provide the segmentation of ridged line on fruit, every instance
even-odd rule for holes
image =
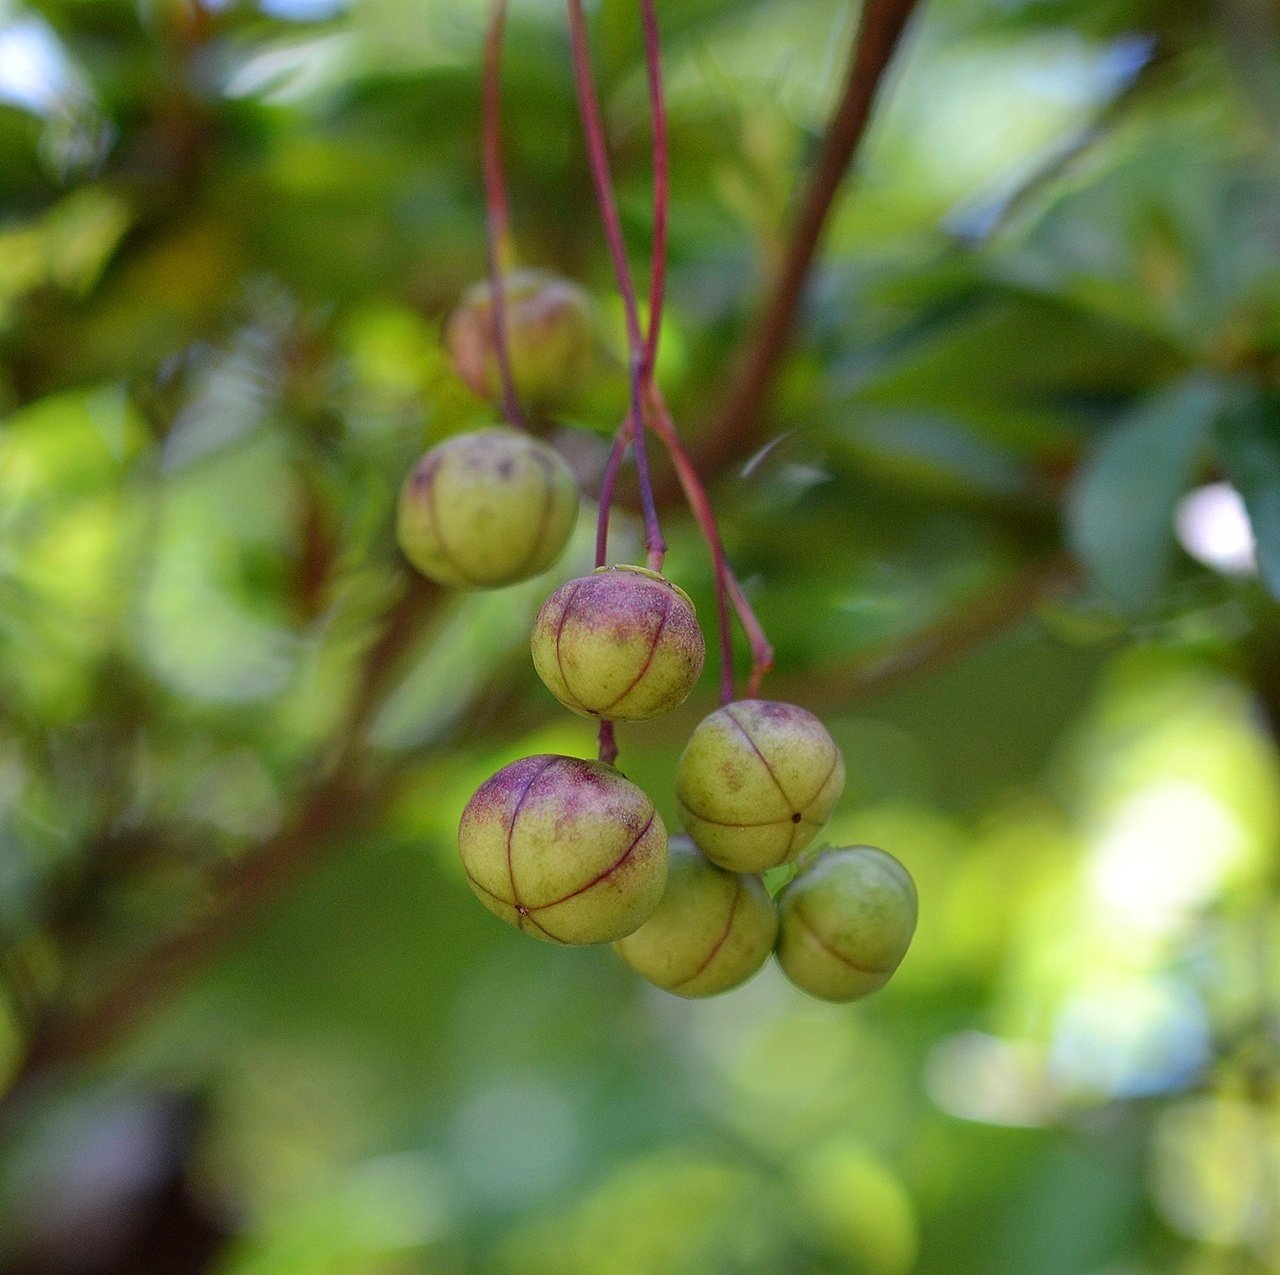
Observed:
[[[521,809],[535,782],[556,762],[557,758],[553,757],[548,759],[538,771],[527,781],[515,803],[507,830],[506,841],[507,860],[513,902],[509,905],[514,907],[518,915],[523,916],[527,910],[521,901],[514,874],[513,849],[512,843],[516,822]]]
[[[895,967],[883,968],[866,967],[845,956],[827,943],[796,906],[791,906],[790,915],[821,950],[854,971],[869,977],[877,977],[892,973]]]
[[[796,818],[794,811],[791,820],[788,841],[781,858],[776,862],[774,866],[787,862],[793,854],[798,830],[802,825],[802,821]]]
[[[541,472],[543,479],[543,500],[537,530],[528,550],[518,569],[518,575],[522,577],[527,573],[542,547],[542,542],[549,524],[551,511],[554,501],[554,477],[545,456],[535,447],[529,454]]]
[[[619,869],[632,855],[640,842],[649,831],[656,817],[656,808],[651,814],[644,827],[620,857],[611,865],[591,880],[563,897],[544,904],[537,905],[536,911],[561,904],[586,892]]]
[[[682,815],[687,815],[699,821],[719,827],[741,830],[772,827],[788,820],[795,825],[808,823],[820,828],[820,822],[798,812],[793,812],[788,816],[755,822],[721,821],[697,812],[677,797],[678,806]]]
[[[482,883],[464,866],[464,873],[473,888],[498,903],[515,911],[517,915],[516,926],[522,930],[524,921],[528,921],[548,938],[554,942],[568,946],[568,941],[554,934],[532,915],[530,909],[526,908],[522,911],[509,900],[490,889]]]
[[[669,988],[673,993],[693,982],[709,968],[730,934],[738,906],[744,892],[741,882],[735,880],[735,890],[724,927],[706,957],[694,973]]]
[[[797,811],[797,806],[788,795],[778,779],[770,763],[756,744],[752,736],[738,720],[731,711],[732,706],[726,705],[724,709],[725,714],[746,740],[761,762],[783,799],[788,808],[793,812]]]
[[[827,774],[818,787],[813,796],[804,808],[806,809],[812,806],[822,794],[835,772],[841,761],[841,754],[838,746],[834,751],[833,760]]]
[[[428,518],[440,550],[440,556],[466,584],[478,586],[484,583],[471,576],[469,572],[463,570],[448,548],[439,520],[435,497],[435,480],[439,470],[439,465],[431,471],[430,480],[425,489],[425,500]]]
[[[554,649],[557,668],[559,672],[561,684],[565,692],[583,713],[592,713],[573,692],[569,685],[562,661],[561,650],[561,641],[563,630],[567,622],[571,603],[582,586],[582,580],[578,579],[562,605],[561,614],[557,623],[554,644]]]
[[[673,605],[673,595],[669,592],[665,592],[666,606],[662,617],[652,639],[649,651],[638,672],[627,687],[608,704],[602,707],[598,713],[602,717],[624,700],[639,684],[651,666],[663,631],[670,617]]]
[[[520,901],[513,884],[513,899],[508,899],[478,882],[464,866],[464,871],[470,880],[496,901],[517,911],[518,915],[532,919],[532,914],[560,905],[584,893],[611,875],[629,859],[652,826],[656,817],[656,809],[641,830],[618,858],[589,881],[565,895],[543,903],[531,904]]]

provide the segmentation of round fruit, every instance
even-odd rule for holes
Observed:
[[[535,270],[515,270],[503,276],[502,287],[506,318],[506,336],[513,381],[520,401],[536,406],[549,407],[571,401],[590,372],[595,355],[595,338],[590,300],[583,290],[566,280]],[[497,402],[502,392],[496,351],[491,288],[486,281],[468,290],[446,324],[445,340],[458,373],[477,395]]]
[[[602,567],[589,575],[568,581],[547,598],[535,621],[531,641],[534,664],[542,680],[561,703],[582,716],[635,722],[660,715],[678,706],[695,686],[705,658],[705,643],[691,600],[680,588],[654,572],[635,566]]]
[[[728,704],[706,717],[693,732],[677,766],[676,789],[682,823],[695,842],[714,863],[737,872],[757,872],[792,860],[813,838],[830,816],[843,790],[846,775],[840,750],[817,717],[794,705],[760,700],[745,700]]]
[[[652,914],[663,894],[667,872],[667,833],[650,797],[613,768],[600,763],[558,755],[535,755],[509,764],[482,784],[465,807],[459,829],[459,849],[469,882],[485,907],[510,924],[545,941],[567,944],[609,943],[634,931]]]
[[[657,910],[636,932],[614,944],[614,949],[628,965],[657,986],[686,998],[711,996],[741,984],[758,971],[772,950],[778,929],[777,909],[759,877],[733,874],[711,865],[686,837],[672,838],[667,886]]]
[[[398,514],[398,540],[407,558],[421,573],[440,584],[461,588],[495,588],[527,579],[547,569],[562,552],[577,521],[578,490],[574,477],[560,456],[550,446],[513,429],[498,427],[452,437],[429,450],[411,471],[401,491]]]
[[[910,943],[917,921],[917,892],[909,873],[894,857],[875,847],[858,846],[823,852],[784,889],[778,900],[781,918],[777,955],[784,972],[796,986],[818,998],[835,1001],[851,1001],[882,988],[899,965]]]

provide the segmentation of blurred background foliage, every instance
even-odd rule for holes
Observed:
[[[439,345],[442,316],[484,269],[478,142],[480,0],[0,0],[0,1066],[18,1083],[0,1124],[0,1270],[244,1275],[959,1275],[1233,1275],[1280,1270],[1280,1042],[1277,1038],[1280,639],[1280,18],[1270,0],[929,0],[912,26],[826,245],[791,356],[759,421],[709,426],[784,238],[797,183],[836,93],[858,13],[840,0],[682,0],[662,5],[673,152],[671,301],[660,375],[715,494],[730,552],[779,651],[771,692],[821,713],[844,748],[851,780],[830,840],[884,844],[920,885],[921,930],[895,982],[865,1006],[827,1007],[789,988],[773,968],[719,1001],[687,1004],[641,985],[605,950],[551,950],[501,926],[469,894],[452,846],[460,806],[485,774],[529,751],[592,752],[593,737],[537,684],[524,647],[531,616],[552,583],[590,565],[591,505],[570,556],[547,578],[492,596],[444,596],[410,580],[392,537],[396,488],[425,444],[492,418],[453,375]],[[514,0],[506,67],[508,172],[522,257],[580,280],[600,299],[601,366],[575,412],[546,426],[591,491],[625,395],[620,326],[576,122],[562,5]],[[649,136],[634,3],[599,0],[592,19],[625,226],[638,266],[649,236]],[[674,758],[714,696],[712,672],[681,711],[621,732],[622,765],[674,824]],[[713,615],[711,567],[686,515],[668,492],[669,572]],[[638,553],[635,518],[623,515],[617,556]]]

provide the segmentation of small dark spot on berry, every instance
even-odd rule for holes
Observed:
[[[791,817],[791,822],[794,824],[799,824],[803,818],[800,812],[794,812]]]
[[[504,480],[509,480],[513,474],[514,468],[514,462],[508,458],[501,461],[497,467],[497,471],[500,478]]]

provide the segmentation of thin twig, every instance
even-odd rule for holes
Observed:
[[[1079,564],[1066,552],[1056,552],[965,601],[920,632],[892,642],[876,652],[839,663],[808,669],[803,676],[784,680],[782,691],[799,701],[841,709],[937,670],[1025,618],[1036,607],[1070,589],[1079,580]]]
[[[660,572],[665,556],[665,543],[662,536],[644,438],[643,403],[653,370],[649,344],[656,349],[657,333],[651,325],[649,340],[642,334],[637,297],[618,212],[598,96],[594,83],[583,0],[567,0],[575,81],[591,175],[616,282],[623,304],[629,351],[630,399],[628,418],[620,427],[620,432],[630,431],[634,443],[637,474],[646,533],[644,537],[649,568]],[[660,189],[665,203],[666,164],[655,172],[655,191]],[[662,246],[665,253],[665,229]]]
[[[653,206],[649,316],[646,346],[649,375],[655,374],[664,305],[667,262],[667,235],[669,204],[668,141],[658,25],[654,0],[640,0],[652,126]]]
[[[506,14],[506,0],[492,0],[489,25],[485,43],[482,104],[482,165],[485,191],[487,267],[490,295],[489,313],[499,376],[504,415],[511,427],[525,429],[527,424],[520,406],[511,363],[508,336],[507,300],[504,281],[512,256],[509,206],[503,172],[501,142],[501,63]]]
[[[721,661],[721,703],[729,703],[735,698],[729,608],[730,599],[748,637],[753,660],[749,697],[757,697],[761,678],[772,667],[773,651],[729,564],[707,492],[680,437],[660,389],[655,383],[649,389],[649,423],[668,449],[682,490],[708,545],[716,580],[716,599]]]
[[[213,906],[175,932],[162,938],[134,959],[110,987],[87,1005],[49,1007],[41,1016],[1,1105],[11,1105],[41,1072],[98,1055],[152,1015],[315,862],[336,837],[376,814],[388,775],[375,779],[359,777],[357,763],[373,716],[419,631],[442,593],[413,574],[384,618],[380,634],[365,653],[359,680],[326,765],[305,796],[294,819],[261,846],[237,860],[209,884]]]

